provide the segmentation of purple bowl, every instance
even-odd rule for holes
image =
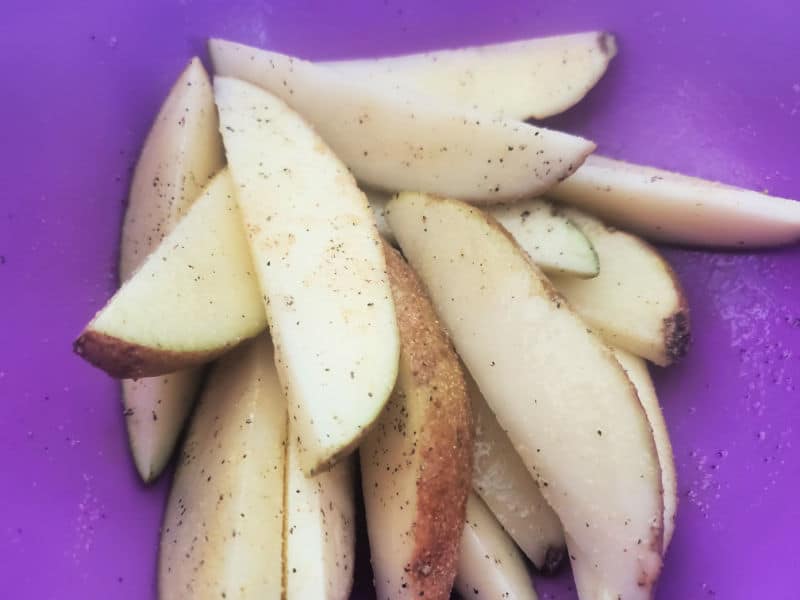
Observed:
[[[168,480],[147,489],[139,483],[127,452],[118,384],[71,354],[71,339],[114,290],[117,241],[131,170],[148,127],[172,80],[193,53],[205,55],[204,38],[215,35],[312,58],[368,56],[601,28],[617,33],[620,51],[607,76],[582,104],[550,123],[596,140],[606,154],[800,199],[800,40],[796,7],[786,0],[766,0],[757,8],[745,2],[681,0],[653,2],[538,1],[384,2],[138,0],[51,1],[25,6],[9,0],[0,29],[0,66],[4,75],[0,105],[5,123],[0,149],[3,199],[0,203],[0,332],[0,474],[3,478],[0,544],[4,597],[46,599],[101,598],[134,599],[155,598],[156,551]],[[680,480],[679,523],[659,588],[658,598],[796,599],[794,573],[800,565],[800,547],[794,538],[800,519],[799,403],[795,380],[800,359],[800,251],[797,247],[758,253],[714,253],[670,249],[665,252],[685,284],[693,312],[695,343],[683,365],[654,372],[672,436]],[[543,599],[575,599],[567,574],[538,584]],[[355,597],[369,598],[367,569],[361,570]]]

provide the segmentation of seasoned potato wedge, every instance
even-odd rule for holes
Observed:
[[[631,382],[605,343],[582,322],[508,233],[484,212],[461,202],[415,193],[400,194],[388,205],[387,218],[402,249],[419,275],[459,353],[498,420],[564,526],[571,562],[581,561],[596,580],[594,598],[650,599],[661,567],[664,506],[659,461],[648,419]]]
[[[390,279],[397,309],[401,343],[400,367],[396,388],[381,417],[360,448],[362,482],[374,578],[379,598],[408,599],[417,598],[448,599],[455,578],[466,506],[471,480],[472,432],[469,402],[459,361],[416,277],[399,253],[387,244],[385,248]]]

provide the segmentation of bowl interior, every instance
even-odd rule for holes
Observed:
[[[316,59],[377,55],[603,28],[617,33],[620,51],[608,74],[580,105],[547,124],[595,139],[605,154],[800,199],[800,79],[796,66],[800,43],[790,3],[768,0],[757,7],[722,1],[630,2],[469,0],[457,3],[402,2],[320,2],[92,0],[78,6],[53,0],[25,8],[13,0],[0,43],[0,64],[5,77],[0,107],[7,120],[1,142],[3,199],[0,203],[0,268],[2,352],[0,366],[0,471],[5,478],[0,551],[8,597],[53,598],[113,597],[123,600],[155,597],[156,549],[168,478],[147,489],[139,483],[127,453],[118,384],[70,354],[71,339],[114,290],[117,241],[131,170],[148,127],[172,80],[192,54],[205,55],[204,38],[215,35]],[[695,343],[682,365],[654,373],[674,445],[680,485],[679,520],[659,589],[658,598],[754,598],[787,598],[800,552],[791,532],[800,518],[800,460],[795,450],[800,412],[795,382],[800,358],[800,298],[796,285],[800,254],[797,247],[757,253],[713,253],[671,248],[664,251],[686,287],[692,310]],[[551,580],[536,578],[541,597],[566,600],[575,597],[566,574]],[[355,597],[369,598],[367,570],[360,570]]]

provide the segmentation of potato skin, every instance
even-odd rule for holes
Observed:
[[[121,379],[135,379],[158,376],[209,362],[228,351],[228,347],[218,348],[208,352],[182,352],[163,349],[156,349],[134,343],[87,328],[74,342],[73,349],[75,353],[96,367],[101,369],[113,377]]]
[[[416,505],[411,534],[413,541],[411,555],[405,567],[405,586],[398,597],[437,599],[449,599],[457,569],[460,542],[466,516],[466,502],[471,488],[473,431],[470,403],[458,358],[430,303],[419,279],[397,250],[384,241],[384,249],[391,288],[395,303],[401,342],[400,377],[411,384],[404,390],[396,389],[390,402],[405,402],[409,421],[415,430],[405,432],[416,456]]]

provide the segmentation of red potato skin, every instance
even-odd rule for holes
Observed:
[[[230,347],[218,348],[208,352],[178,352],[153,348],[131,343],[121,339],[91,330],[86,330],[74,341],[73,348],[75,353],[94,366],[101,369],[113,377],[120,379],[136,379],[164,375],[188,368],[203,365],[228,351]]]

